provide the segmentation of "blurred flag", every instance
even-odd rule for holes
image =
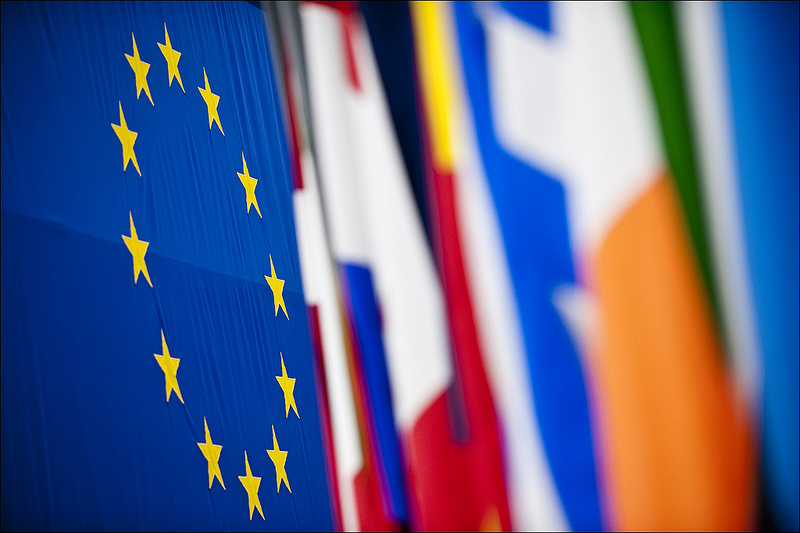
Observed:
[[[655,108],[645,74],[645,66],[628,7],[622,4],[587,6],[553,3],[548,14],[554,35],[542,42],[536,27],[508,19],[505,37],[517,37],[506,50],[528,51],[530,71],[501,68],[495,79],[526,85],[527,90],[549,91],[550,98],[530,112],[548,110],[559,122],[542,120],[524,132],[503,95],[498,96],[500,137],[511,151],[536,166],[547,169],[565,183],[574,252],[587,285],[596,297],[600,326],[589,348],[597,378],[600,419],[611,508],[610,525],[616,528],[747,528],[752,518],[750,440],[745,413],[737,408],[733,387],[725,368],[708,300],[698,277],[697,265],[659,139]],[[536,78],[531,76],[536,59],[553,70],[551,76]]]
[[[321,186],[334,255],[339,265],[353,339],[357,387],[372,468],[377,470],[384,522],[366,522],[368,501],[359,499],[362,528],[385,527],[406,522],[415,530],[509,528],[498,436],[490,397],[477,354],[459,354],[471,337],[452,338],[457,353],[455,370],[451,361],[445,302],[399,150],[364,23],[352,3],[331,6],[307,3],[301,5],[314,141],[319,164]],[[469,335],[469,331],[449,330],[453,333]]]
[[[726,323],[720,319],[718,298],[719,282],[713,270],[708,231],[708,203],[713,200],[702,196],[701,171],[696,154],[697,143],[690,125],[690,113],[685,85],[685,67],[678,43],[675,11],[680,3],[643,1],[629,4],[644,65],[643,69],[652,95],[651,99],[658,116],[657,126],[662,142],[664,156],[670,167],[671,177],[695,258],[702,278],[703,290],[707,294],[715,322],[721,333],[725,333]],[[693,49],[688,48],[688,57],[692,56]]]
[[[292,216],[292,196],[286,144],[261,10],[247,3],[154,4],[150,3],[2,3],[2,529],[333,529],[326,477],[312,357]]]
[[[334,6],[306,3],[299,6],[307,71],[315,152],[319,164],[321,189],[334,258],[346,313],[346,321],[351,342],[355,394],[364,446],[365,468],[355,489],[361,528],[367,530],[397,529],[407,518],[399,442],[395,428],[384,343],[381,333],[374,281],[374,268],[369,257],[368,233],[370,201],[364,182],[372,169],[362,167],[374,154],[374,147],[364,144],[374,132],[366,129],[375,126],[367,115],[369,102],[356,93],[360,82],[355,61],[356,39],[361,38],[351,3]]]
[[[358,531],[361,527],[356,501],[356,486],[363,487],[367,475],[357,418],[349,353],[351,343],[345,327],[346,322],[336,268],[331,254],[313,152],[307,103],[307,89],[297,4],[283,3],[276,5],[281,37],[279,49],[282,61],[293,167],[295,177],[293,198],[304,293],[308,310],[312,340],[323,376],[321,383],[325,387],[320,392],[330,415],[328,428],[329,438],[328,466],[332,481],[338,530]]]
[[[796,3],[723,4],[723,17],[728,50],[731,93],[747,251],[764,371],[762,454],[767,496],[777,527],[796,530],[800,525],[800,467],[800,395],[798,391],[800,348],[799,288],[800,264],[798,258],[799,236],[798,151],[800,118],[798,111],[798,7]]]
[[[536,419],[558,499],[549,496],[546,476],[539,489],[529,488],[526,501],[555,504],[550,514],[528,515],[528,524],[557,523],[559,502],[571,527],[586,528],[599,518],[590,490],[594,481],[590,458],[583,470],[562,472],[552,445],[556,437],[582,445],[566,454],[565,460],[590,456],[593,446],[601,458],[599,472],[605,527],[625,529],[680,528],[746,528],[752,517],[752,446],[747,417],[737,404],[735,392],[723,361],[713,316],[659,138],[657,116],[631,14],[625,4],[457,4],[450,15],[443,7],[441,17],[451,28],[454,64],[444,58],[430,58],[428,111],[434,145],[446,147],[434,155],[434,163],[448,163],[465,177],[456,181],[456,195],[493,209],[481,230],[474,208],[460,223],[478,249],[467,264],[479,264],[491,241],[500,239],[509,263],[475,268],[474,279],[506,279],[507,293],[515,300],[520,326],[519,343],[527,350]],[[571,400],[582,387],[578,364],[536,368],[535,350],[546,334],[557,332],[559,317],[588,358],[582,363],[595,384],[589,391],[591,419],[567,418],[560,436],[546,420],[561,408],[547,385],[572,383]],[[559,314],[526,311],[535,299],[521,290],[538,286],[542,308],[547,295]],[[472,116],[458,115],[458,83],[464,83]],[[565,188],[567,229],[558,223],[560,183]],[[512,499],[523,503],[524,488],[513,486]],[[477,145],[482,160],[469,163]],[[596,442],[587,439],[590,420]],[[542,463],[532,452],[528,464]],[[558,251],[571,244],[571,255]],[[529,194],[538,182],[543,190]],[[577,282],[571,280],[573,259]]]
[[[741,390],[746,394],[761,426],[762,461],[767,527],[796,531],[800,525],[799,463],[798,328],[798,159],[798,8],[796,3],[718,3],[678,4],[676,10],[685,55],[705,190],[710,210],[716,265],[720,281],[722,313],[727,322],[728,341]]]
[[[388,1],[386,2],[359,2],[359,8],[365,20],[395,131],[416,202],[429,241],[430,243],[430,229],[428,207],[429,192],[425,183],[417,92],[416,57],[414,51],[409,3],[405,1]]]
[[[575,279],[569,245],[563,187],[548,176],[513,157],[499,145],[493,129],[486,84],[485,30],[470,5],[440,6],[414,4],[420,67],[435,178],[440,189],[451,188],[450,198],[438,197],[454,215],[447,243],[460,238],[463,247],[451,261],[464,262],[484,357],[503,430],[513,527],[517,529],[599,529],[601,525],[592,442],[583,373],[564,318],[560,315],[556,304],[575,293]]]

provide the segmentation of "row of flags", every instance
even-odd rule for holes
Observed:
[[[2,3],[2,529],[535,530],[798,529],[798,121],[798,3],[304,2],[294,3]]]
[[[512,3],[398,3],[304,2],[273,9],[297,171],[295,202],[305,288],[327,286],[326,296],[306,301],[329,321],[317,344],[325,361],[348,379],[326,379],[331,419],[348,419],[345,427],[332,423],[334,458],[347,465],[336,477],[340,526],[345,529],[579,529],[740,529],[797,526],[797,483],[781,476],[797,472],[797,325],[796,274],[783,269],[797,256],[796,150],[786,138],[797,138],[797,5]],[[784,243],[774,256],[787,290],[773,311],[785,326],[781,356],[766,345],[775,317],[759,316],[759,278],[750,242],[776,236]],[[757,69],[768,55],[784,72],[762,72],[763,99],[787,98],[775,104],[781,125],[761,119],[739,127],[731,122],[742,105],[734,69]],[[744,191],[749,180],[769,179],[780,220],[759,236],[747,234],[758,217]],[[775,140],[768,156],[784,165],[781,171],[759,179],[739,160],[754,133]],[[758,25],[771,26],[776,45],[763,44]],[[748,55],[730,52],[738,39],[749,39]],[[773,453],[789,444],[795,451],[778,459]],[[787,403],[765,405],[771,394],[779,394]]]

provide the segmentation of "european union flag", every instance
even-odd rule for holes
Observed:
[[[2,529],[332,529],[332,524],[308,332],[292,215],[291,184],[281,112],[262,11],[248,3],[2,3]]]

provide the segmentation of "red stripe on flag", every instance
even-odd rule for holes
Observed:
[[[413,484],[411,502],[413,527],[427,530],[458,529],[468,530],[495,529],[509,530],[511,526],[505,483],[499,430],[489,385],[483,366],[461,247],[453,178],[450,172],[434,167],[430,152],[425,148],[424,153],[432,199],[431,212],[433,243],[443,281],[453,347],[455,379],[459,386],[447,393],[461,393],[466,421],[467,438],[464,444],[459,444],[454,437],[449,420],[454,413],[448,408],[446,395],[441,395],[415,425],[409,437],[409,479]],[[427,147],[427,132],[423,129],[423,144]]]
[[[353,42],[354,35],[356,31],[355,26],[356,21],[353,11],[344,15],[342,19],[343,26],[344,46],[346,54],[346,61],[349,81],[355,91],[359,91],[361,87],[357,70]]]
[[[342,14],[342,33],[344,41],[343,46],[345,53],[345,63],[347,66],[348,79],[354,90],[358,91],[361,87],[357,70],[353,43],[352,41],[356,32],[355,27],[356,21],[355,14],[357,10],[356,3],[348,0],[338,1],[313,0],[308,3],[321,4],[332,8],[338,11]]]
[[[354,488],[361,531],[401,531],[401,526],[388,520],[384,512],[380,489],[374,467],[371,458],[365,460],[365,466],[356,476],[354,480]]]

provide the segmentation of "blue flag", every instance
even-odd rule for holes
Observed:
[[[800,527],[800,412],[799,346],[800,232],[798,172],[800,165],[798,154],[799,129],[798,92],[800,86],[798,32],[798,3],[724,3],[721,9],[726,38],[734,130],[745,238],[764,373],[762,418],[763,422],[762,449],[763,480],[770,513],[777,529],[796,530]]]
[[[286,530],[333,529],[311,354],[292,214],[291,185],[283,125],[262,11],[248,3],[2,3],[2,529],[256,529]]]

